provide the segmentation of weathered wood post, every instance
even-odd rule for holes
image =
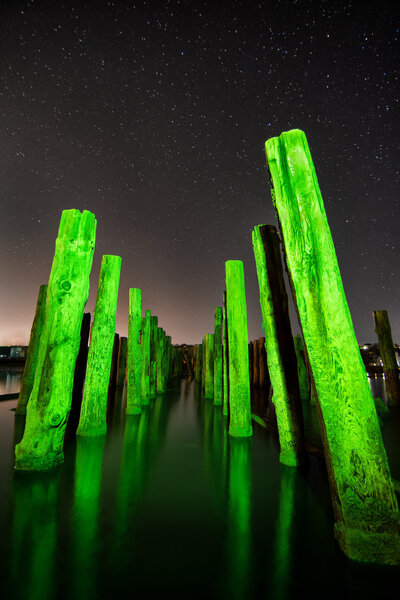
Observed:
[[[223,385],[222,362],[222,326],[223,312],[222,307],[217,307],[215,310],[215,314],[214,318],[215,322],[214,339],[214,363],[213,367],[214,375],[214,390],[213,394],[214,398],[214,405],[222,405],[223,399]]]
[[[195,372],[195,382],[197,383],[201,382],[202,376],[202,352],[203,352],[202,348],[202,344],[198,344],[200,345],[197,345],[196,355]]]
[[[310,396],[310,392],[308,379],[306,366],[305,361],[303,340],[301,335],[294,336],[294,343],[296,355],[297,363],[297,368],[301,400],[305,401],[309,400]]]
[[[104,255],[102,259],[94,316],[91,342],[89,348],[86,377],[79,424],[77,430],[77,435],[88,436],[105,435],[107,431],[107,401],[115,336],[115,328],[118,293],[121,265],[121,256]]]
[[[229,411],[229,365],[228,338],[227,313],[226,292],[225,290],[223,293],[223,415],[228,417]]]
[[[259,339],[259,361],[260,359],[259,368],[259,385],[260,389],[264,392],[268,391],[270,383],[269,373],[267,365],[267,355],[266,351],[265,338],[263,337]]]
[[[378,339],[380,354],[382,359],[389,406],[400,406],[400,388],[399,371],[395,354],[388,314],[386,310],[375,310],[373,316],[375,329]]]
[[[157,373],[157,377],[156,390],[158,394],[164,394],[166,391],[166,379],[165,375],[166,365],[166,336],[165,331],[161,328],[157,328],[157,351],[156,355]]]
[[[230,412],[229,435],[237,437],[252,436],[250,387],[249,372],[247,315],[243,264],[240,260],[230,260],[225,262],[226,274],[226,286],[228,326],[229,372],[229,400]]]
[[[309,149],[304,133],[297,129],[266,141],[266,152],[273,185],[273,200],[277,211],[286,252],[286,258],[305,342],[318,396],[317,405],[320,421],[335,517],[335,534],[343,550],[351,557],[360,560],[396,564],[400,563],[400,545],[398,508],[374,403],[359,350],[344,292],[334,247]]]
[[[127,345],[127,337],[121,337],[119,340],[119,346],[117,364],[117,379],[116,381],[117,387],[123,387],[125,381],[126,367]]]
[[[112,355],[110,371],[108,391],[108,395],[107,412],[108,412],[114,403],[114,399],[116,388],[116,384],[118,363],[119,341],[119,334],[115,332],[114,337],[114,341],[112,351]]]
[[[76,431],[79,421],[82,398],[86,372],[88,353],[88,342],[91,323],[91,313],[84,313],[81,326],[80,345],[75,367],[71,407],[65,434],[65,440],[70,436],[75,436]]]
[[[32,390],[39,353],[39,346],[44,324],[45,314],[45,308],[47,285],[41,285],[39,291],[34,319],[31,330],[27,355],[16,410],[16,415],[26,415],[26,407]]]
[[[205,391],[205,385],[206,365],[206,336],[203,337],[201,348],[202,346],[202,393],[204,397]]]
[[[151,316],[150,327],[150,398],[156,398],[156,388],[157,366],[156,362],[157,356],[157,340],[158,318],[157,316]]]
[[[129,295],[128,337],[127,358],[127,394],[126,415],[141,414],[141,345],[140,341],[141,327],[141,290],[137,288],[129,288]]]
[[[206,333],[206,345],[205,368],[205,388],[204,397],[207,399],[213,399],[214,387],[214,334]]]
[[[167,351],[166,356],[166,387],[170,381],[171,375],[172,352],[172,340],[171,336],[166,336]]]
[[[43,329],[33,387],[28,405],[25,429],[23,439],[16,447],[16,468],[23,470],[48,470],[63,461],[63,445],[65,430],[71,404],[75,365],[80,343],[80,333],[83,314],[89,291],[89,277],[92,264],[95,240],[96,222],[94,215],[88,211],[73,210],[63,210],[46,297],[45,321]]]
[[[260,352],[259,341],[260,340],[256,339],[253,342],[253,386],[259,388],[259,381],[260,381],[259,377],[260,357]]]
[[[304,460],[304,446],[302,414],[296,357],[289,317],[288,299],[285,287],[281,260],[279,239],[275,227],[268,225],[258,225],[253,229],[252,238],[260,292],[260,301],[262,314],[269,373],[273,390],[272,400],[275,405],[281,450],[280,455],[280,462],[289,466],[298,466]]]
[[[142,324],[141,331],[142,329],[141,342],[141,405],[148,405],[150,402],[150,355],[151,333],[151,311],[146,309],[144,319],[142,319]]]

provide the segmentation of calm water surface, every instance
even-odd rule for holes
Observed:
[[[38,475],[13,472],[13,444],[21,436],[23,424],[11,410],[17,401],[0,402],[0,486],[1,583],[4,589],[4,598],[38,600],[56,599],[149,598],[173,599],[254,598],[396,598],[400,581],[400,569],[354,563],[344,556],[334,540],[331,502],[323,461],[311,455],[309,466],[301,471],[279,465],[279,449],[276,438],[255,423],[253,439],[239,440],[229,438],[221,410],[201,398],[195,385],[182,380],[164,397],[159,397],[140,416],[124,417],[122,394],[118,393],[106,438],[70,440],[65,449],[65,462],[55,473]],[[394,410],[392,420],[384,425],[383,432],[393,476],[400,480],[400,418]],[[308,421],[310,429],[315,419],[311,414]]]

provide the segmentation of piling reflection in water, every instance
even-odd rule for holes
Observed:
[[[73,597],[89,599],[96,597],[96,587],[99,552],[98,536],[102,467],[104,449],[106,437],[102,436],[89,437],[77,436],[77,443],[74,490],[74,506],[72,518],[73,544],[74,548],[72,574],[73,572]]]
[[[251,485],[252,475],[251,456],[252,438],[233,438],[229,437],[229,472],[228,527],[227,553],[228,557],[228,589],[230,598],[250,598],[252,591],[252,562],[251,507]]]
[[[12,525],[10,567],[10,587],[8,598],[28,598],[32,600],[46,600],[56,597],[56,584],[58,517],[59,485],[59,474],[28,474],[14,473],[12,485]]]

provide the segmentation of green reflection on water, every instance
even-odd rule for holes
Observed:
[[[56,577],[56,568],[57,564],[56,555],[58,522],[59,474],[27,474],[15,473],[12,484],[13,488],[11,554],[10,560],[11,586],[16,598],[28,598],[32,600],[44,600],[55,597]]]

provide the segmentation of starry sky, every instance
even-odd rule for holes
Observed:
[[[265,140],[295,127],[305,130],[321,188],[358,341],[376,342],[371,310],[385,308],[389,311],[394,341],[400,342],[399,191],[399,11],[389,2],[332,2],[308,0],[248,2],[166,1],[162,2],[2,1],[0,11],[0,243],[0,344],[27,344],[40,284],[48,281],[61,211],[70,207],[94,211],[98,224],[88,308],[93,313],[102,254],[117,254],[123,257],[116,330],[127,335],[128,287],[142,288],[143,309],[150,308],[175,343],[199,343],[206,331],[213,332],[214,306],[221,306],[226,259],[242,259],[245,268],[249,338],[262,336],[258,286],[250,230],[259,223],[277,224],[271,199],[264,149]],[[293,330],[299,332],[292,309]]]

